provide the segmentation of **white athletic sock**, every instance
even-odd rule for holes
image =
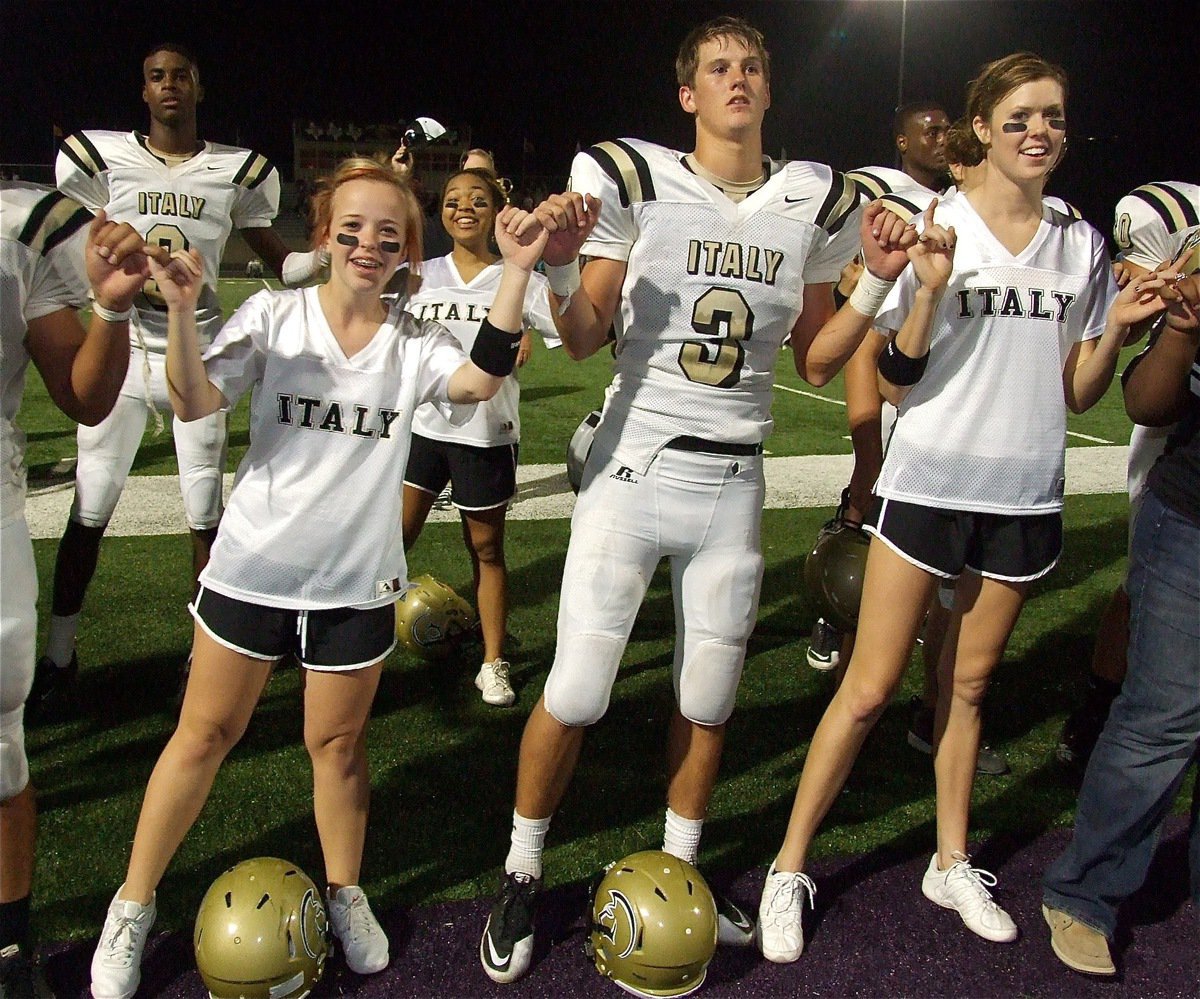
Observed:
[[[80,613],[67,616],[53,615],[51,617],[45,654],[60,668],[66,668],[69,664],[74,651]]]
[[[552,818],[528,819],[523,817],[514,810],[510,850],[506,859],[505,873],[524,873],[536,879],[542,877],[542,857],[544,846],[544,840]]]
[[[664,851],[692,864],[696,862],[703,823],[704,819],[690,819],[682,817],[668,807],[666,813],[663,846]]]

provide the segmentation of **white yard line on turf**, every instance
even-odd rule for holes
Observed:
[[[767,509],[835,506],[853,468],[851,454],[764,458]],[[135,536],[185,533],[185,526],[177,476],[131,476],[106,533],[110,536]],[[524,465],[518,469],[519,495],[509,512],[509,520],[534,520],[570,518],[575,499],[568,486],[564,466],[556,464]],[[1067,493],[1071,495],[1122,493],[1126,488],[1127,446],[1068,448],[1066,453]],[[71,504],[74,483],[70,479],[58,485],[38,488],[32,483],[25,511],[33,538],[58,538],[64,529]],[[432,511],[431,522],[457,522],[457,510]],[[225,476],[226,496],[232,484],[232,475]]]

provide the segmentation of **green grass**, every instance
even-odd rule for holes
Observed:
[[[505,851],[519,738],[552,659],[558,590],[568,531],[567,521],[512,521],[508,529],[514,672],[519,704],[507,712],[482,706],[471,683],[479,649],[469,648],[453,663],[428,664],[395,654],[386,669],[369,734],[374,793],[363,878],[378,907],[489,894]],[[29,732],[28,744],[41,810],[35,917],[45,940],[94,935],[107,900],[122,878],[145,781],[174,724],[177,670],[190,644],[190,554],[185,539],[178,537],[109,538],[89,598],[79,639],[81,712],[75,719]],[[1026,608],[989,695],[986,734],[1013,764],[1010,777],[981,779],[976,790],[972,836],[1025,839],[1070,821],[1075,796],[1051,763],[1052,746],[1089,660],[1095,621],[1124,567],[1126,501],[1116,495],[1068,499],[1065,563],[1038,589]],[[828,678],[804,665],[805,642],[814,617],[802,589],[802,557],[828,510],[775,510],[764,513],[765,574],[762,601],[703,846],[701,865],[719,871],[765,865],[779,844],[809,739],[830,694]],[[672,607],[666,574],[659,571],[641,611],[606,718],[589,733],[580,770],[550,833],[546,868],[552,884],[588,877],[602,863],[660,840],[664,791],[660,762],[671,703]],[[161,928],[189,927],[202,892],[223,867],[252,855],[288,856],[319,879],[322,867],[311,814],[310,772],[301,741],[299,673],[284,669],[272,680],[248,732],[219,775],[211,799],[168,872],[159,897]],[[821,855],[885,848],[921,853],[933,842],[932,773],[927,760],[904,747],[907,697],[920,687],[915,667],[870,741],[815,846]],[[610,369],[605,355],[580,364],[540,349],[524,373],[524,461],[559,461],[580,415],[599,403]],[[780,392],[773,454],[846,452],[843,409]],[[429,571],[467,595],[471,576],[456,524],[429,524],[411,558],[414,571]],[[24,419],[36,465],[74,452],[67,421],[51,416],[36,374],[31,374]],[[1109,440],[1126,439],[1118,400],[1111,397],[1074,427]],[[145,445],[134,474],[173,472],[171,445],[165,437]],[[36,541],[43,616],[48,605],[55,543]],[[799,387],[788,357],[784,355],[780,381]],[[244,447],[244,408],[234,438]],[[224,282],[242,296],[251,282]]]

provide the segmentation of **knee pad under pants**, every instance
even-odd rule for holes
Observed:
[[[3,566],[3,574],[0,580],[0,801],[6,801],[23,790],[28,782],[28,765],[25,752],[23,724],[24,704],[32,685],[35,659],[37,579],[32,547],[26,523],[22,516],[0,528],[0,560]]]
[[[544,689],[544,703],[548,712],[565,726],[585,726],[597,722],[606,712],[619,663],[659,555],[638,538],[615,534],[575,521],[563,575],[559,612],[556,657]]]
[[[179,468],[181,493],[188,527],[195,530],[214,528],[218,525],[223,508],[222,483],[227,454],[227,421],[225,412],[218,412],[198,420],[186,423],[175,418],[172,426]]]
[[[80,425],[77,430],[77,447],[78,455],[75,479],[75,494],[70,517],[78,523],[93,528],[106,527],[118,502],[144,434],[149,411],[144,400],[133,396],[120,395],[111,413],[98,425],[91,427]]]
[[[731,715],[746,655],[746,645],[756,622],[764,560],[756,549],[705,550],[688,559],[678,558],[671,560],[677,632],[674,671],[675,694],[681,714],[694,724],[722,725]]]

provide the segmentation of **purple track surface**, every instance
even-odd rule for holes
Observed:
[[[955,913],[934,907],[919,891],[928,856],[890,857],[879,853],[857,858],[823,860],[810,869],[818,885],[817,911],[806,920],[807,949],[799,962],[786,966],[768,964],[755,949],[719,948],[699,997],[865,996],[1042,997],[1200,997],[1200,914],[1189,900],[1186,828],[1178,817],[1169,822],[1145,888],[1125,906],[1115,952],[1120,974],[1114,979],[1095,979],[1068,971],[1053,955],[1040,910],[1040,875],[1065,844],[1068,834],[1059,830],[1022,845],[991,841],[978,852],[977,863],[1001,877],[996,896],[1023,930],[1014,945],[991,944],[968,932]],[[313,997],[346,995],[375,999],[386,997],[619,997],[627,994],[601,978],[582,955],[584,888],[573,886],[547,891],[538,914],[538,942],[530,975],[513,985],[496,986],[485,977],[478,960],[478,942],[490,903],[483,899],[386,912],[380,918],[391,940],[392,962],[383,973],[365,978],[351,974],[336,956]],[[202,997],[206,995],[192,961],[190,934],[155,934],[147,950],[141,996]],[[85,996],[94,938],[77,944],[43,947],[47,976],[59,997]],[[749,910],[755,910],[765,871],[757,870],[735,877],[713,876],[713,883]]]

